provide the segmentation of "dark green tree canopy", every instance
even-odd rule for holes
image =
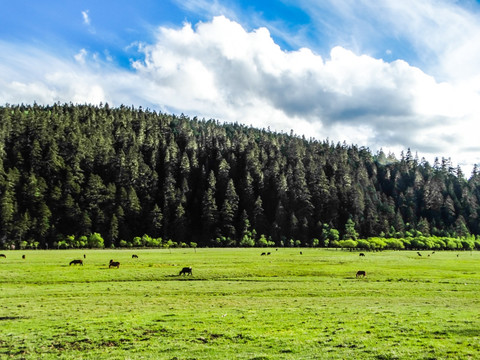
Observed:
[[[368,149],[354,145],[338,144],[234,124],[221,124],[217,121],[169,115],[139,108],[60,104],[50,106],[24,105],[0,107],[0,247],[23,243],[51,247],[71,235],[78,239],[97,233],[105,240],[105,246],[118,246],[140,238],[140,243],[155,243],[156,238],[201,246],[236,245],[245,240],[279,245],[290,243],[306,245],[340,240],[353,240],[376,236],[397,238],[405,236],[466,236],[480,234],[480,176],[477,166],[468,180],[459,168],[453,166],[450,159],[437,159],[433,166],[413,155],[410,148],[398,161],[393,154],[373,153]]]

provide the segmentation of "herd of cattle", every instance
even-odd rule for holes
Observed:
[[[109,268],[119,268],[120,266],[120,262],[116,261],[115,262],[112,258],[109,263]],[[83,260],[79,259],[75,259],[70,262],[69,265],[82,265],[83,267]],[[134,254],[132,256],[133,260],[134,258],[138,258],[138,255]],[[83,257],[86,258],[86,256],[84,253]]]
[[[192,271],[192,267],[183,267],[179,273],[179,277],[181,275],[193,275]],[[121,263],[112,259],[107,266],[110,268],[119,268]],[[73,259],[68,265],[79,265],[83,266],[83,260],[79,259]],[[362,270],[358,270],[355,277],[366,277],[366,271]],[[266,256],[271,255],[271,252],[262,252],[260,256]],[[133,254],[131,259],[138,259],[138,255]],[[365,253],[359,253],[359,257],[365,257]],[[6,254],[0,254],[0,258],[6,258]],[[418,257],[423,255],[419,252],[417,252]],[[25,255],[22,255],[22,259],[26,259]],[[84,253],[83,257],[86,258],[86,256]],[[304,253],[300,252],[300,256]],[[433,254],[436,252],[434,251],[431,253]]]
[[[183,267],[178,276],[183,275],[193,275],[192,268],[193,267]],[[113,259],[109,261],[109,268],[117,268],[117,270],[120,266],[120,262],[116,261],[113,260]],[[79,265],[83,266],[84,264],[82,259],[75,259],[71,261],[70,260],[69,266],[74,265]],[[138,259],[138,255],[134,254],[133,253],[132,258],[133,259]],[[6,258],[6,254],[0,254],[0,258]],[[26,259],[26,255],[22,255],[22,259]],[[86,258],[86,256],[84,253],[83,257]]]
[[[192,275],[192,267],[183,267],[181,271],[179,272],[179,276],[182,275]],[[113,261],[113,258],[109,263],[109,268],[119,268],[121,263],[117,261]],[[83,267],[83,260],[79,259],[75,260],[73,260],[68,264],[71,265],[82,265]],[[133,253],[132,258],[133,259],[138,259],[138,255],[134,254]],[[84,255],[85,259],[86,255]]]

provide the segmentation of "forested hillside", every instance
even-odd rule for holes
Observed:
[[[172,241],[203,246],[233,246],[274,244],[278,246],[291,244],[311,245],[314,239],[322,244],[327,239],[379,236],[396,237],[426,235],[461,237],[479,233],[480,175],[475,167],[468,179],[445,158],[430,164],[415,157],[408,151],[397,158],[391,154],[373,153],[367,148],[337,144],[233,124],[221,124],[217,121],[192,119],[127,107],[55,105],[51,106],[5,106],[0,109],[0,246],[52,247],[94,233],[101,234],[107,246],[129,245],[145,234],[150,241]]]

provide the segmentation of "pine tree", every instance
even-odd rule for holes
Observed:
[[[220,212],[220,217],[222,224],[222,233],[223,235],[232,239],[236,239],[237,232],[236,231],[236,222],[238,214],[239,198],[236,192],[234,184],[232,179],[228,180],[227,188],[225,194],[225,199]]]
[[[215,188],[216,182],[214,173],[211,171],[208,178],[207,187],[202,200],[202,212],[201,217],[202,219],[203,237],[209,244],[214,239],[220,235],[217,228],[218,218],[219,215],[215,198]]]
[[[110,221],[110,228],[108,234],[107,242],[107,246],[115,245],[118,239],[119,235],[119,226],[117,216],[113,214]]]
[[[264,213],[263,204],[262,200],[260,196],[258,196],[255,202],[253,212],[253,228],[260,234],[266,234],[268,230],[267,225],[267,220]]]
[[[348,219],[348,220],[345,225],[345,232],[343,238],[346,240],[350,239],[355,240],[357,239],[358,235],[358,234],[355,229],[355,224],[352,219]]]
[[[162,225],[163,215],[160,208],[157,203],[156,205],[155,203],[154,207],[150,213],[149,221],[151,225],[150,229],[149,230],[149,234],[155,238],[160,237],[162,228]]]

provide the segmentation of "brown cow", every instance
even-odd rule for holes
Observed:
[[[73,260],[68,264],[70,265],[74,264],[74,265],[78,264],[83,266],[83,260]]]
[[[192,267],[185,267],[180,271],[179,275],[193,275],[192,272]]]
[[[110,260],[109,264],[109,268],[110,268],[114,267],[119,268],[120,262],[115,262],[112,260]]]
[[[357,270],[356,276],[357,278],[363,276],[361,277],[366,277],[366,272],[364,271],[359,270],[358,272]]]

